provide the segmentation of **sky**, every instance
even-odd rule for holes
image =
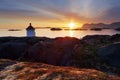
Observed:
[[[75,23],[77,27],[81,27],[83,24],[88,23],[109,23],[116,22],[120,21],[120,0],[0,0],[0,28],[25,28],[28,26],[30,22],[36,27],[67,27],[69,23],[73,22],[74,23]]]

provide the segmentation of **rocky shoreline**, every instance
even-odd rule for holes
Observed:
[[[79,39],[71,37],[60,37],[54,38],[38,37],[0,37],[0,58],[3,59],[9,59],[21,62],[28,62],[35,63],[33,62],[42,63],[40,62],[56,66],[68,66],[80,68],[95,69],[102,71],[106,73],[111,73],[119,76],[120,74],[120,62],[119,56],[120,57],[119,51],[120,46],[119,41],[120,43],[120,34],[115,34],[117,35],[108,36],[110,35],[90,35],[86,36],[81,39]]]
[[[12,61],[7,59],[0,59],[0,69],[1,67],[2,66],[6,66],[2,71],[1,69],[0,72],[0,80],[120,80],[120,78],[116,76],[110,75],[107,74],[97,70],[93,69],[78,68],[68,67],[55,66],[42,63],[25,62]],[[7,66],[4,64],[10,64],[8,65]]]

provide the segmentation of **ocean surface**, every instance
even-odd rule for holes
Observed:
[[[109,35],[120,34],[120,31],[117,31],[113,29],[103,29],[102,31],[98,31],[86,30],[66,30],[56,31],[52,31],[49,29],[36,29],[35,32],[36,36],[39,37],[47,37],[52,38],[59,37],[63,37],[67,36],[79,38],[79,39],[87,35]],[[25,37],[26,35],[26,30],[24,29],[19,30],[21,31],[8,31],[8,29],[0,29],[0,37],[10,36],[21,37]]]

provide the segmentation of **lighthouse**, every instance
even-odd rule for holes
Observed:
[[[32,25],[31,22],[28,27],[27,26],[26,31],[27,37],[35,37],[35,29]]]

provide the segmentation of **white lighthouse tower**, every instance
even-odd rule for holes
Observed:
[[[31,22],[28,27],[27,26],[26,31],[27,37],[35,37],[35,29],[32,25]]]

